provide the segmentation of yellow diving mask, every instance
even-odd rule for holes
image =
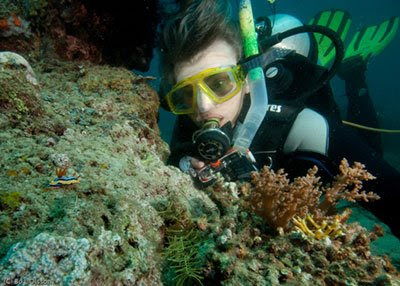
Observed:
[[[195,111],[197,99],[196,97],[197,93],[195,89],[199,88],[214,102],[218,104],[222,103],[232,98],[242,87],[245,81],[245,77],[241,67],[237,65],[238,66],[208,68],[190,77],[184,79],[177,83],[167,95],[166,98],[170,109],[175,115],[189,114]]]

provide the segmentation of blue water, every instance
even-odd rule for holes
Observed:
[[[368,66],[367,79],[370,91],[370,95],[376,108],[380,122],[382,128],[393,129],[400,129],[400,117],[397,112],[400,108],[400,81],[397,75],[400,70],[400,57],[399,53],[400,43],[400,30],[395,38],[387,48],[379,55],[371,60]],[[322,1],[312,0],[276,0],[276,12],[294,15],[304,22],[308,22],[315,14],[322,10],[329,9],[343,9],[349,12],[352,18],[352,25],[346,40],[349,41],[356,31],[364,26],[375,25],[391,17],[400,15],[400,2],[397,0],[378,0],[352,1],[326,0]],[[166,142],[170,142],[171,135],[175,117],[161,108],[159,124],[161,131],[161,136]],[[398,150],[400,142],[400,134],[382,134],[383,141],[385,152],[395,157],[399,155],[399,158],[393,160],[398,162],[400,167],[400,157]],[[344,111],[347,104],[342,81],[335,79],[331,82],[335,93],[335,98]],[[252,3],[255,17],[266,15],[271,15],[271,5],[265,0],[253,0]],[[159,58],[156,51],[150,69],[146,74],[159,77]],[[159,80],[157,79],[151,83],[155,89],[158,89]],[[237,6],[236,1],[232,1],[234,9]]]

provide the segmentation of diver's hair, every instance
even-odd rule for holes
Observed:
[[[174,73],[176,65],[190,60],[197,54],[219,39],[224,40],[233,47],[237,54],[238,59],[241,57],[242,47],[238,22],[233,20],[231,13],[231,7],[228,0],[194,0],[185,2],[189,4],[184,5],[180,12],[167,21],[164,25],[160,39],[161,59],[163,79],[162,84],[170,85],[175,83],[175,75]],[[161,90],[166,87],[161,86]]]

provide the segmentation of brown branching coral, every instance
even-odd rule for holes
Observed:
[[[347,160],[343,159],[339,167],[341,173],[336,176],[334,181],[331,186],[322,189],[325,194],[324,199],[319,206],[322,211],[327,211],[340,199],[344,199],[351,202],[360,201],[362,200],[367,202],[370,200],[376,200],[380,198],[379,196],[372,192],[361,191],[362,187],[362,182],[374,179],[376,178],[366,170],[364,165],[358,162],[354,162],[353,167],[350,167]]]
[[[317,221],[321,220],[328,215],[339,199],[345,199],[352,202],[358,200],[374,200],[380,198],[375,193],[362,191],[362,181],[374,179],[374,177],[364,169],[364,165],[357,163],[350,167],[347,160],[343,159],[340,165],[340,174],[334,178],[334,182],[326,187],[321,187],[320,177],[316,176],[318,169],[316,166],[308,170],[306,176],[296,178],[291,182],[282,169],[275,172],[267,167],[265,167],[259,172],[253,173],[251,183],[244,184],[241,191],[248,194],[248,200],[250,203],[250,208],[265,219],[272,227],[276,228],[280,227],[287,228],[291,220],[295,215],[304,218],[307,214],[311,214]],[[325,194],[324,200],[320,203],[320,197]]]
[[[309,212],[309,208],[318,204],[320,194],[319,187],[320,185],[319,178],[315,176],[317,168],[310,169],[305,177],[301,177],[297,178],[292,182],[287,178],[287,174],[282,169],[275,172],[267,167],[265,167],[258,173],[253,173],[251,184],[246,184],[243,188],[251,188],[250,197],[251,208],[259,215],[265,218],[270,225],[276,228],[286,226],[292,217],[296,215],[303,217]]]

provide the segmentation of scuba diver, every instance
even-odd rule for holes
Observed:
[[[382,199],[367,206],[390,227],[393,233],[400,237],[400,230],[395,211],[400,198],[400,194],[394,187],[400,184],[400,174],[382,159],[381,154],[359,137],[355,130],[342,124],[337,106],[333,97],[329,81],[339,68],[344,54],[342,43],[333,30],[318,26],[303,26],[300,21],[290,15],[275,15],[272,20],[260,19],[266,23],[259,25],[258,36],[261,53],[243,57],[243,49],[239,27],[231,17],[227,1],[195,0],[164,24],[161,40],[161,55],[163,74],[159,92],[162,106],[177,115],[170,147],[172,151],[167,163],[177,166],[194,177],[197,182],[206,185],[214,180],[217,171],[230,181],[249,179],[250,173],[266,165],[274,169],[284,168],[292,177],[303,175],[312,165],[317,165],[322,178],[331,178],[339,172],[337,166],[342,158],[363,163],[371,173],[379,178],[364,186],[369,190],[374,190]],[[312,55],[312,36],[306,32],[319,32],[332,40],[336,51],[334,62],[329,69],[317,64],[316,52]],[[260,65],[262,81],[254,72]],[[248,51],[245,43],[244,54]]]

